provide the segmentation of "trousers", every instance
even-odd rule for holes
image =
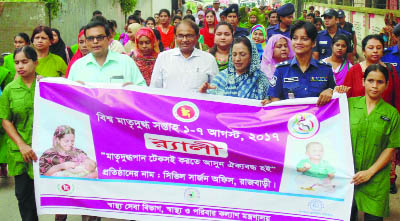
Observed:
[[[15,181],[15,194],[18,201],[18,205],[22,221],[38,221],[38,218],[36,206],[34,190],[34,181],[29,177],[27,173],[22,173],[24,174],[20,175],[14,177]]]

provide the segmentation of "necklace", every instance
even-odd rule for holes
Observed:
[[[224,65],[228,63],[228,59],[220,59],[216,58],[217,64],[220,65]]]

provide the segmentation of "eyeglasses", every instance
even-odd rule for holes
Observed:
[[[90,42],[93,42],[95,38],[98,42],[105,40],[104,39],[108,36],[102,35],[98,35],[100,36],[90,36],[86,37],[86,40]]]
[[[182,40],[185,38],[188,40],[194,40],[196,37],[197,36],[192,34],[186,35],[178,34],[176,37],[177,39]]]

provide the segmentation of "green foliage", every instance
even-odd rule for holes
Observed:
[[[137,3],[137,0],[119,0],[120,5],[121,9],[124,14],[127,14],[133,11]]]
[[[296,0],[283,0],[282,3],[284,3],[280,5],[283,5],[289,3],[291,3],[295,5],[296,5]]]
[[[48,8],[53,16],[57,16],[61,7],[61,1],[59,0],[41,0],[39,1],[45,2],[46,7]]]

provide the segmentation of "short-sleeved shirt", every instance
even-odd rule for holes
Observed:
[[[9,70],[10,74],[8,75],[4,81],[5,82],[4,84],[6,85],[12,81],[13,81],[15,76],[16,72],[14,61],[14,54],[10,54],[6,56],[5,55],[4,60],[3,67]]]
[[[49,52],[48,56],[38,59],[38,65],[36,68],[36,72],[40,75],[46,77],[59,77],[64,76],[66,72],[67,66],[65,62],[60,56],[50,53]]]
[[[399,47],[400,46],[396,45],[395,46],[388,48],[384,51],[384,56],[380,59],[384,62],[387,62],[392,64],[396,69],[397,73],[400,74],[400,52]]]
[[[303,175],[319,178],[327,178],[329,174],[334,174],[336,170],[325,160],[320,160],[322,161],[318,164],[316,164],[312,163],[309,159],[303,159],[298,163],[296,167],[299,168],[303,168],[306,163],[307,163],[311,165],[311,168],[303,173]]]
[[[195,48],[191,55],[187,59],[183,56],[179,48],[175,48],[164,52],[163,52],[158,55],[153,71],[150,87],[161,88],[177,91],[185,91],[198,92],[202,84],[206,82],[210,82],[219,72],[215,58],[211,54]]]
[[[318,52],[319,54],[319,59],[321,60],[332,55],[332,42],[333,38],[329,35],[328,30],[323,30],[318,33],[316,40],[316,45],[313,49],[314,52]],[[346,35],[351,41],[351,34],[348,32],[338,27],[337,31],[335,35],[339,34],[343,34]]]
[[[315,59],[311,58],[309,67],[304,73],[300,70],[296,57],[291,60],[279,63],[276,68],[268,93],[269,96],[281,99],[281,100],[289,98],[289,93],[294,95],[295,98],[314,97],[318,97],[322,91],[329,88],[333,89],[336,85],[335,79],[333,74],[331,65],[326,63],[322,61],[316,61]]]
[[[276,34],[280,34],[290,39],[290,32],[291,28],[290,27],[284,32],[280,30],[280,25],[279,23],[273,26],[270,26],[267,30],[267,39],[268,39],[273,36],[272,35]]]
[[[6,119],[13,123],[14,126],[24,142],[28,145],[32,144],[33,115],[33,105],[36,81],[33,82],[29,89],[22,81],[21,77],[18,78],[6,86],[0,99],[0,119]],[[9,138],[7,142],[9,150],[9,162],[8,167],[10,176],[14,176],[22,174],[27,171],[31,178],[33,178],[32,164],[25,163],[18,146]]]
[[[398,111],[392,106],[381,99],[369,115],[367,114],[366,97],[354,97],[348,99],[349,110],[350,128],[352,142],[355,172],[357,172],[369,169],[377,160],[383,151],[387,148],[396,148],[400,147],[400,120]],[[372,177],[368,182],[355,186],[355,199],[358,209],[363,212],[373,215],[383,217],[389,216],[390,164],[389,163]]]
[[[75,62],[72,66],[69,74],[68,79],[75,81],[79,81],[95,83],[125,83],[130,82],[134,84],[134,85],[145,86],[146,83],[139,69],[133,60],[129,56],[108,50],[108,52],[106,60],[102,67],[98,64],[92,53],[91,53],[80,59]]]
[[[234,33],[234,38],[245,36],[248,36],[249,34],[249,33],[248,29],[244,28],[237,27]]]
[[[161,37],[161,41],[163,45],[166,50],[169,49],[174,48],[174,26],[172,26],[170,25],[167,33],[164,33],[161,26],[158,26],[157,29],[160,33]]]

